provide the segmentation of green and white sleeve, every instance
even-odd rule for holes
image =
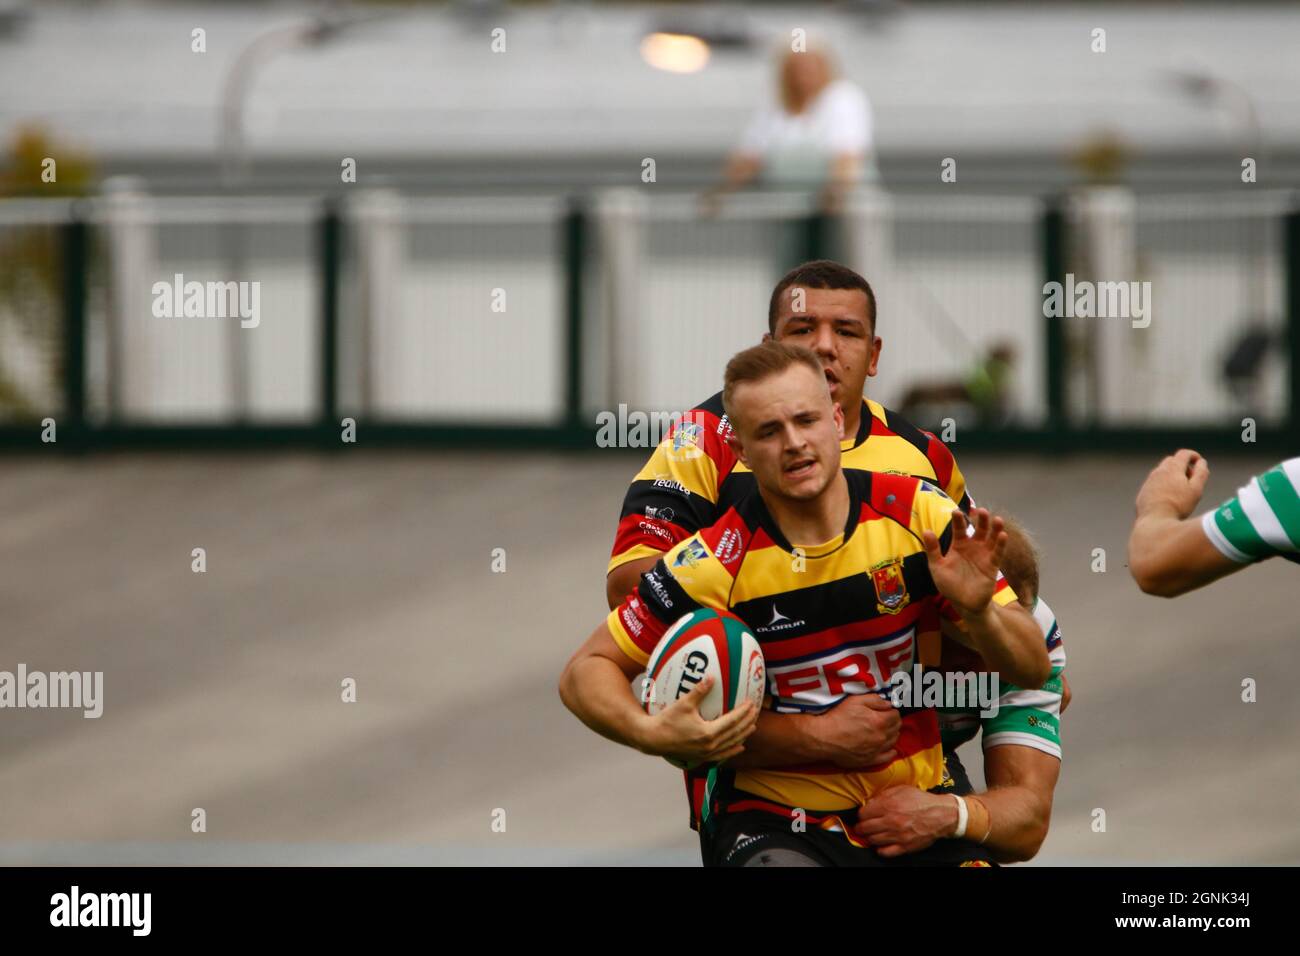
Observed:
[[[1060,713],[1062,698],[1062,673],[1066,664],[1065,651],[1055,614],[1040,597],[1034,607],[1033,616],[1043,630],[1051,665],[1050,677],[1038,689],[1028,690],[1009,683],[1002,686],[996,715],[981,719],[983,749],[1004,745],[1018,745],[1031,747],[1061,758],[1060,729]]]
[[[1280,555],[1295,559],[1300,550],[1300,458],[1292,458],[1254,478],[1238,491],[1238,495],[1202,517],[1202,528],[1212,544],[1226,557],[1233,561],[1245,564]]]

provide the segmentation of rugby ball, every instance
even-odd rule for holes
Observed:
[[[760,644],[742,621],[734,615],[702,607],[682,617],[671,626],[650,655],[643,691],[643,704],[648,713],[655,716],[688,692],[707,676],[714,676],[714,685],[702,700],[699,711],[704,720],[713,720],[732,710],[747,698],[761,708],[765,687],[765,666]],[[691,767],[668,757],[670,763],[687,770]]]

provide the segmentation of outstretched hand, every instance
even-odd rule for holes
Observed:
[[[930,530],[923,531],[922,540],[932,577],[939,593],[949,600],[959,612],[969,615],[979,614],[987,608],[993,597],[999,567],[1005,554],[1008,538],[1002,519],[981,508],[973,508],[970,513],[971,522],[960,509],[952,512],[952,541],[946,554],[941,553],[937,536]],[[973,522],[974,533],[967,532]]]
[[[1136,508],[1139,517],[1163,510],[1181,520],[1191,515],[1202,497],[1209,475],[1208,465],[1205,460],[1197,451],[1182,449],[1174,454],[1166,457],[1152,469],[1137,495]]]

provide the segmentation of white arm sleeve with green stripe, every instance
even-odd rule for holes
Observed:
[[[1062,698],[1061,675],[1066,664],[1065,650],[1054,613],[1040,597],[1034,607],[1033,616],[1043,630],[1051,664],[1050,677],[1038,688],[1030,691],[1008,683],[1002,687],[996,716],[981,719],[983,750],[1000,745],[1018,745],[1032,747],[1061,759],[1060,728],[1060,713]]]
[[[1292,557],[1300,553],[1300,458],[1292,458],[1254,478],[1238,491],[1238,495],[1202,517],[1202,528],[1212,544],[1226,557],[1233,561],[1245,564],[1280,555]]]

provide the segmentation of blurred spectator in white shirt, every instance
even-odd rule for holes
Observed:
[[[786,52],[779,66],[779,102],[757,110],[724,170],[724,182],[705,196],[714,211],[719,198],[758,179],[765,185],[818,192],[821,208],[832,213],[840,210],[845,194],[855,186],[878,179],[873,152],[871,106],[864,91],[850,81],[836,78],[833,64],[826,50],[810,49],[805,52]]]

